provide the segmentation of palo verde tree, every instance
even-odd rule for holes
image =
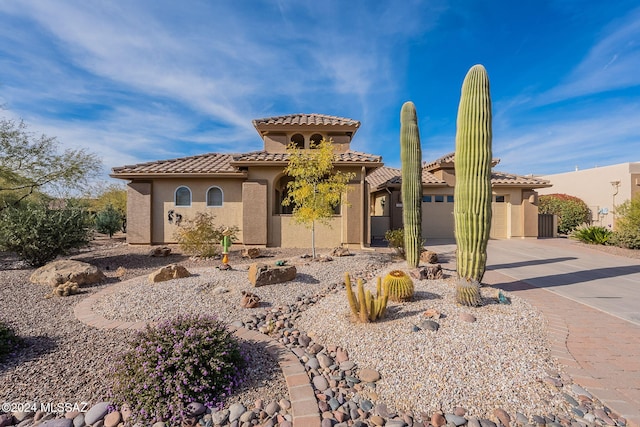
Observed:
[[[340,205],[342,199],[348,188],[348,181],[355,177],[355,173],[346,173],[339,171],[334,171],[333,161],[334,157],[332,141],[324,139],[316,144],[312,143],[311,149],[300,149],[291,143],[287,148],[289,163],[283,172],[294,179],[287,183],[287,197],[282,201],[282,206],[293,206],[293,217],[296,222],[301,223],[311,229],[313,258],[316,258],[315,241],[315,226],[316,222],[328,225],[336,207]]]
[[[46,191],[79,189],[85,185],[88,178],[94,176],[100,171],[101,163],[97,156],[81,149],[77,150],[69,149],[62,152],[58,151],[58,143],[55,138],[43,135],[37,136],[30,132],[24,122],[4,119],[0,119],[0,211],[10,206],[17,206],[22,201],[30,197]]]

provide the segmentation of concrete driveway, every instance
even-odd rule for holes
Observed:
[[[640,326],[640,260],[617,256],[578,245],[573,241],[566,239],[537,239],[535,240],[490,240],[488,247],[488,270],[492,270],[539,288],[543,288],[569,299],[602,311]]]

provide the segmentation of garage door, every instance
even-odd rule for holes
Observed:
[[[508,236],[507,231],[508,223],[507,208],[508,204],[505,196],[496,195],[498,196],[493,196],[492,205],[492,217],[490,237],[496,239],[506,239]]]
[[[454,229],[454,223],[453,208],[454,204],[452,195],[423,195],[422,212],[422,231],[424,239],[443,239],[441,238],[451,239],[455,238]]]

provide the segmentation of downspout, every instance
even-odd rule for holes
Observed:
[[[368,195],[366,192],[366,182],[365,178],[366,174],[366,168],[362,165],[361,172],[361,205],[363,209],[362,214],[360,229],[361,234],[361,238],[360,249],[367,251],[376,251],[372,248],[364,245],[367,237],[366,226],[365,226],[370,218],[370,208],[369,204]],[[370,229],[370,223],[369,226]]]

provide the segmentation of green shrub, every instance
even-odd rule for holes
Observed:
[[[126,403],[131,407],[135,422],[144,425],[151,425],[156,421],[170,421],[172,425],[180,420],[185,413],[185,408],[190,402],[197,401],[209,407],[221,406],[233,388],[240,384],[242,370],[246,362],[240,350],[238,342],[222,323],[210,316],[185,315],[151,326],[138,333],[130,348],[115,365],[111,390],[112,402],[119,406]]]
[[[115,208],[109,204],[106,208],[100,211],[96,214],[95,221],[96,230],[101,233],[108,234],[110,238],[118,231],[122,230],[123,220],[122,214]]]
[[[223,236],[223,231],[227,228],[229,229],[231,241],[236,240],[239,227],[226,227],[223,225],[214,225],[215,216],[204,212],[200,212],[192,219],[187,219],[181,222],[174,236],[183,251],[188,254],[203,257],[212,257],[217,255]]]
[[[389,230],[385,232],[384,240],[388,242],[388,246],[394,249],[397,253],[399,255],[403,258],[405,257],[404,244],[404,228]]]
[[[17,337],[15,333],[11,327],[4,323],[0,321],[0,360],[2,360],[8,355],[15,351],[19,345],[21,341],[19,337]]]
[[[581,224],[590,222],[591,216],[590,210],[584,201],[576,197],[564,194],[540,195],[538,208],[540,214],[554,214],[558,216],[558,232],[562,234],[568,234]]]
[[[76,206],[71,201],[65,201],[63,207],[54,209],[41,204],[24,203],[17,206],[4,209],[0,214],[0,248],[17,254],[31,266],[38,267],[54,259],[59,255],[66,254],[69,250],[81,247],[87,244],[91,237],[90,219],[86,210]]]
[[[610,243],[614,245],[631,249],[640,249],[640,192],[631,199],[616,207],[616,216],[615,229]]]
[[[579,226],[571,232],[570,237],[574,239],[578,240],[584,243],[593,244],[597,244],[602,245],[607,244],[611,236],[612,232],[605,227],[601,226],[592,226],[585,224]]]

